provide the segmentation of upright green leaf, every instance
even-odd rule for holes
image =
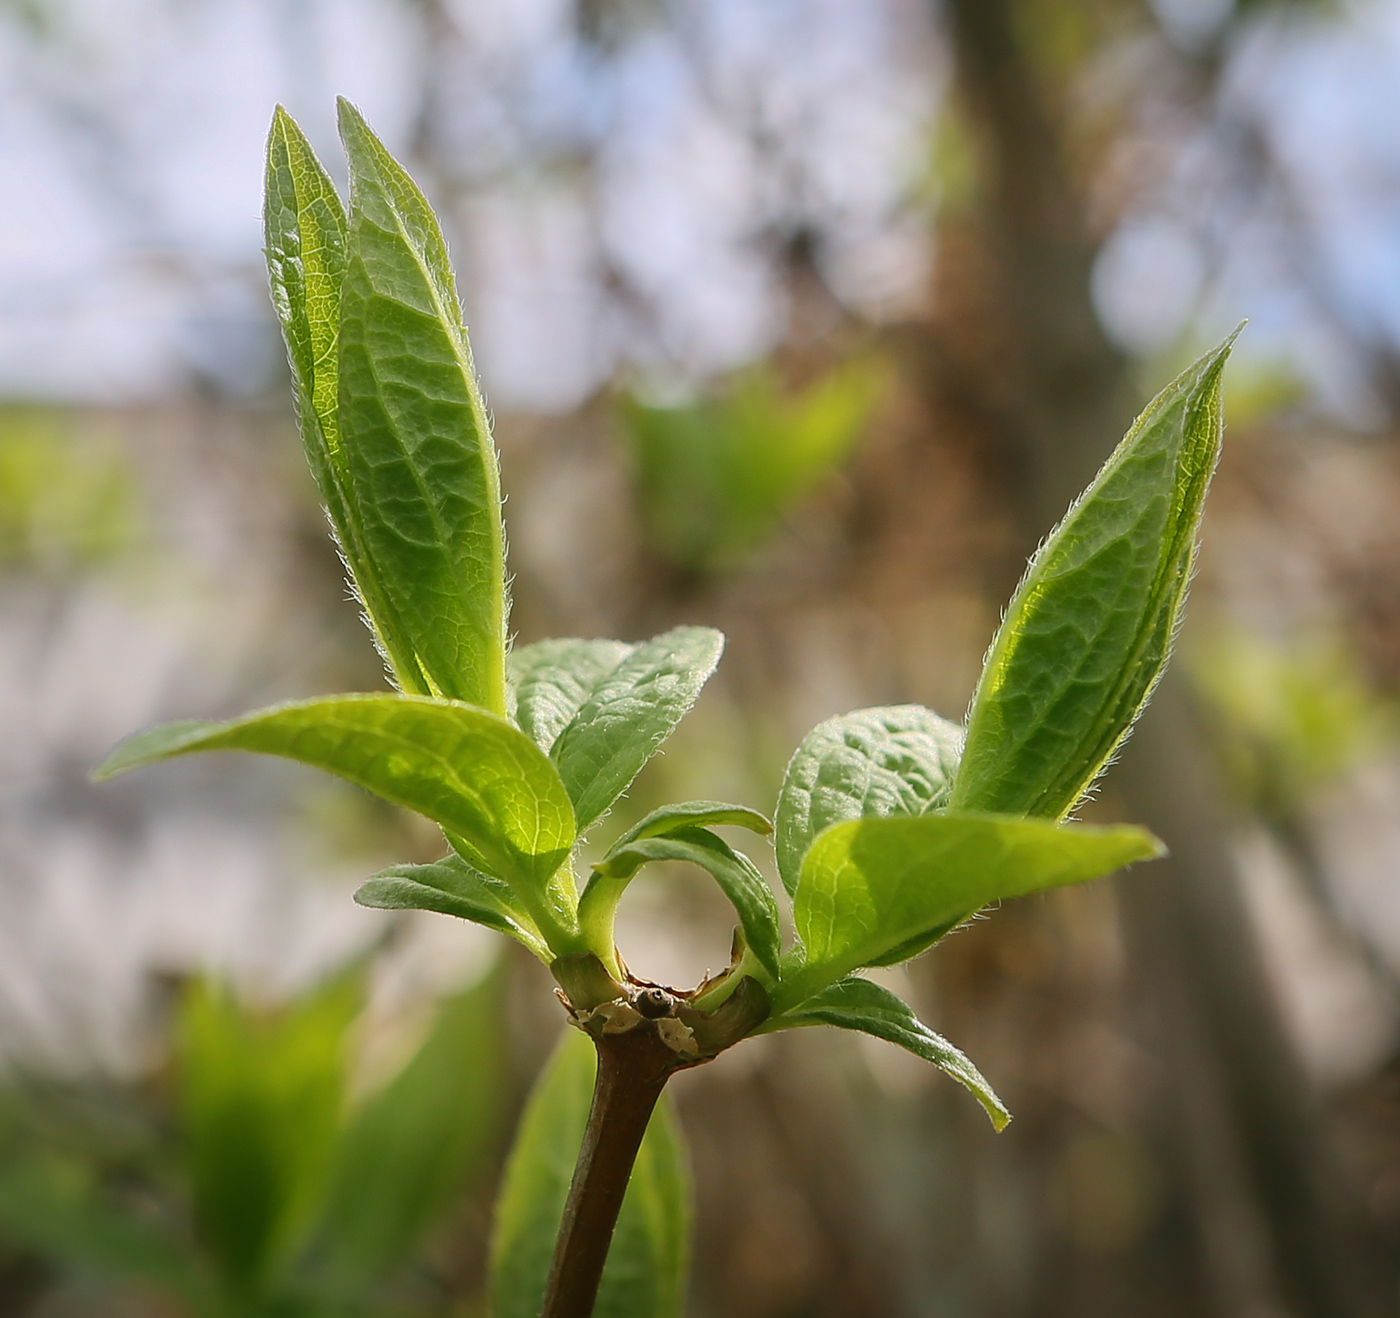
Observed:
[[[331,1289],[345,1298],[363,1300],[363,1288],[410,1260],[492,1146],[501,1114],[505,1065],[500,976],[493,974],[477,985],[444,1001],[424,1042],[399,1073],[359,1108],[336,1148],[315,1258]]]
[[[343,472],[336,412],[338,380],[337,347],[341,283],[344,272],[347,222],[344,207],[331,181],[299,127],[279,105],[270,130],[266,164],[264,228],[273,303],[284,332],[295,383],[319,428],[314,437],[320,446],[310,455],[317,474],[331,470],[337,479]]]
[[[358,904],[377,909],[434,911],[475,922],[516,939],[547,964],[555,959],[531,918],[508,885],[476,869],[454,853],[437,862],[424,865],[391,866],[363,883],[354,896]]]
[[[766,1033],[789,1028],[826,1025],[858,1031],[893,1043],[937,1066],[972,1092],[987,1112],[997,1130],[1003,1129],[1011,1115],[976,1066],[957,1048],[923,1024],[906,1002],[891,991],[858,976],[849,976],[834,983],[782,1015],[765,1022],[755,1033]]]
[[[340,129],[350,166],[351,208],[340,308],[338,402],[340,432],[349,476],[348,500],[356,509],[364,546],[435,693],[505,714],[506,585],[497,457],[475,375],[447,251],[435,217],[421,193],[348,102],[340,101]]]
[[[1221,377],[1234,336],[1176,378],[1145,410],[1097,476],[1033,559],[996,636],[972,702],[965,753],[951,799],[954,807],[1059,818],[1068,813],[1099,774],[1145,705],[1166,664],[1191,575],[1203,502],[1217,461],[1222,434]]]
[[[492,1252],[493,1318],[539,1318],[556,1237],[588,1115],[596,1067],[593,1044],[579,1031],[567,1029],[531,1095],[507,1167],[497,1206]],[[680,1312],[688,1263],[690,1191],[686,1156],[672,1112],[664,1098],[650,1124],[630,1180],[599,1291],[593,1318],[677,1318]]]
[[[181,1009],[177,1057],[179,1108],[197,1232],[225,1284],[234,1295],[252,1296],[268,1292],[290,1261],[322,1191],[341,1114],[345,1079],[344,1034],[360,1008],[359,984],[343,976],[292,1007],[259,1015],[236,1002],[228,991],[197,983]]]
[[[618,844],[599,862],[580,902],[580,919],[585,935],[598,954],[611,954],[612,913],[625,886],[643,865],[655,861],[678,861],[693,864],[709,872],[736,909],[748,945],[774,978],[778,976],[781,935],[779,910],[771,889],[751,860],[705,828],[676,825],[663,834],[644,836]]]
[[[690,709],[718,662],[725,642],[721,633],[709,628],[683,625],[637,646],[609,673],[600,680],[554,743],[552,756],[573,803],[580,832],[612,805]]]
[[[472,706],[423,697],[388,695],[343,695],[283,704],[226,723],[174,722],[141,732],[121,743],[93,775],[100,780],[147,763],[198,751],[241,750],[282,756],[334,773],[392,802],[418,812],[465,838],[499,876],[508,880],[541,931],[552,938],[574,923],[572,880],[560,869],[574,842],[573,810],[552,764],[530,740],[499,717]]]
[[[516,725],[548,753],[562,732],[601,683],[637,646],[614,640],[548,639],[512,651],[507,664],[511,709]]]
[[[795,891],[803,859],[815,836],[833,823],[862,818],[922,814],[945,805],[962,749],[963,729],[917,704],[859,710],[827,720],[811,731],[798,746],[786,770],[775,816],[778,870],[789,895]]]
[[[272,299],[286,342],[297,398],[304,447],[352,577],[380,645],[402,688],[423,695],[430,691],[400,618],[388,598],[376,564],[365,551],[341,440],[338,411],[340,300],[346,260],[347,218],[333,184],[295,122],[280,106],[274,116],[267,147],[264,230]]]
[[[883,960],[892,949],[994,901],[1098,877],[1131,862],[1161,854],[1160,843],[1142,829],[1126,826],[1096,827],[969,812],[948,812],[920,816],[866,819],[834,825],[821,834],[806,855],[794,900],[794,923],[805,950],[803,962],[784,978],[776,994],[777,1015],[853,970]]]

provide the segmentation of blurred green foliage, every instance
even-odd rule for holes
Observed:
[[[108,560],[137,541],[141,523],[135,478],[123,454],[112,446],[83,437],[62,411],[32,407],[0,408],[0,567],[60,574],[86,570]]]
[[[867,425],[887,385],[887,370],[874,358],[854,358],[797,391],[784,391],[772,366],[760,365],[738,373],[711,396],[686,406],[659,406],[627,394],[619,405],[634,455],[644,523],[657,549],[678,567],[708,575],[738,568],[767,542],[794,507],[847,459]]]
[[[1394,707],[1371,689],[1354,655],[1334,637],[1284,645],[1238,628],[1222,628],[1192,647],[1191,672],[1215,714],[1215,738],[1228,787],[1239,803],[1268,823],[1284,823],[1297,818],[1311,795],[1395,739],[1400,730]]]
[[[159,1295],[191,1318],[354,1318],[358,1315],[436,1313],[449,1307],[442,1287],[405,1284],[409,1269],[494,1145],[499,1132],[504,1068],[497,975],[443,1002],[421,1046],[386,1084],[357,1101],[350,1098],[351,1038],[365,1005],[361,969],[336,976],[290,1004],[271,1009],[253,1007],[219,984],[196,979],[181,996],[164,1118],[122,1125],[56,1112],[47,1092],[12,1083],[0,1098],[0,1231],[62,1273],[131,1285]]]

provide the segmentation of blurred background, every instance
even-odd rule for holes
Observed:
[[[261,149],[273,103],[285,102],[336,171],[332,97],[351,96],[421,181],[447,227],[505,470],[518,637],[646,636],[682,620],[723,627],[729,655],[694,714],[599,837],[664,799],[717,796],[769,808],[792,745],[817,720],[871,703],[920,702],[957,718],[1023,561],[1157,386],[1248,316],[1228,377],[1228,436],[1189,617],[1169,681],[1087,814],[1150,824],[1174,853],[1125,877],[1010,905],[891,979],[980,1064],[1017,1116],[1001,1137],[952,1082],[884,1044],[819,1030],[751,1042],[674,1085],[693,1151],[698,1211],[692,1318],[1339,1318],[1400,1313],[1400,138],[1400,2],[1376,0],[2,0],[0,24],[0,1314],[38,1318],[480,1315],[490,1199],[520,1102],[560,1026],[541,967],[448,918],[361,911],[348,895],[374,868],[438,854],[434,831],[338,783],[278,762],[211,756],[93,788],[85,774],[117,738],[159,718],[223,716],[289,696],[383,686],[302,461],[260,253]],[[641,882],[624,905],[623,951],[640,974],[684,985],[727,961],[730,918],[719,895],[687,872]]]

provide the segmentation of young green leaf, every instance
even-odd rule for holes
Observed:
[[[947,812],[920,816],[865,819],[835,825],[822,832],[807,854],[794,899],[794,925],[805,949],[803,964],[785,976],[776,996],[777,1012],[785,1011],[851,971],[887,958],[892,949],[962,918],[993,901],[1098,877],[1132,862],[1161,854],[1161,844],[1144,830],[1129,826],[1097,827],[970,812]]]
[[[604,678],[610,674],[637,646],[618,641],[597,639],[587,640],[569,638],[544,640],[512,651],[507,664],[510,709],[517,725],[548,754],[563,731]]]
[[[580,901],[580,922],[585,937],[601,957],[600,947],[611,955],[612,916],[622,892],[641,866],[652,861],[683,861],[702,867],[713,877],[734,906],[749,946],[773,977],[777,978],[781,938],[779,911],[770,887],[750,860],[707,829],[677,825],[662,835],[651,835],[617,844],[594,868],[595,872]]]
[[[507,1166],[497,1206],[491,1261],[493,1318],[539,1318],[556,1237],[587,1119],[596,1066],[593,1045],[582,1033],[568,1028],[542,1074],[526,1108]],[[647,1131],[628,1186],[594,1310],[594,1318],[679,1318],[687,1270],[690,1211],[689,1179],[685,1151],[669,1105],[663,1096]]]
[[[328,1287],[346,1300],[364,1302],[364,1288],[410,1258],[493,1145],[504,1099],[504,1050],[500,977],[495,974],[444,1002],[426,1039],[400,1072],[361,1105],[338,1144],[330,1172],[326,1202],[312,1256]]]
[[[337,344],[340,308],[340,288],[344,271],[347,222],[343,205],[331,181],[298,126],[279,105],[274,115],[267,148],[264,222],[266,249],[273,303],[281,324],[303,413],[317,424],[308,435],[308,457],[324,493],[339,492],[344,472],[337,419]]]
[[[572,808],[552,764],[536,746],[503,719],[473,706],[421,697],[391,695],[343,695],[283,704],[225,723],[183,721],[152,728],[123,741],[93,775],[100,780],[153,761],[207,750],[243,750],[282,756],[334,773],[392,802],[418,812],[467,839],[495,873],[508,881],[541,930],[552,939],[573,925],[572,883],[559,871],[575,840]]]
[[[963,729],[918,705],[905,705],[859,710],[827,720],[811,731],[798,747],[787,768],[776,809],[776,847],[780,877],[790,895],[796,890],[803,859],[814,838],[830,824],[861,818],[920,814],[945,805],[962,747]]]
[[[439,861],[424,865],[395,865],[368,879],[356,892],[353,899],[362,906],[391,910],[426,910],[451,915],[480,924],[516,939],[547,964],[555,957],[507,884],[470,866],[460,856],[450,855]]]
[[[601,816],[628,786],[692,706],[718,662],[725,642],[721,633],[709,628],[683,625],[637,646],[596,686],[554,743],[552,756],[573,803],[579,832]]]
[[[798,1027],[825,1025],[854,1030],[891,1042],[935,1065],[964,1086],[979,1100],[998,1132],[1008,1123],[1011,1115],[982,1074],[961,1051],[923,1024],[904,1000],[888,990],[859,976],[849,976],[832,984],[779,1017],[772,1018],[756,1030],[756,1034]]]
[[[396,610],[391,606],[376,564],[365,551],[340,434],[338,406],[340,295],[346,260],[347,218],[333,184],[295,122],[279,107],[274,116],[267,147],[264,230],[272,299],[286,344],[297,398],[303,444],[349,570],[379,644],[403,690],[425,695],[430,691]]]
[[[338,402],[339,426],[349,477],[348,500],[356,510],[365,549],[436,694],[467,701],[504,716],[507,600],[497,457],[474,372],[447,250],[431,208],[405,171],[394,161],[352,106],[340,100],[340,130],[350,165],[351,207],[340,308]]]
[[[1167,661],[1193,567],[1203,501],[1216,464],[1222,435],[1221,378],[1234,336],[1181,374],[1151,403],[1035,557],[1013,597],[989,654],[971,706],[966,746],[951,801],[956,808],[1061,818],[1073,808],[1106,764],[1144,707]]]

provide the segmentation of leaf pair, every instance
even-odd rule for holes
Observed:
[[[339,101],[340,130],[351,170],[349,214],[298,126],[279,107],[267,147],[265,234],[273,300],[288,345],[306,452],[369,620],[403,690],[463,700],[504,715],[507,602],[498,464],[474,371],[446,247],[431,207],[350,104]]]
[[[826,721],[804,739],[789,765],[779,797],[776,822],[779,873],[791,896],[798,943],[783,959],[767,1031],[818,1024],[858,1030],[895,1043],[943,1069],[977,1095],[998,1128],[1010,1118],[984,1078],[958,1050],[923,1025],[901,998],[851,973],[863,967],[894,965],[919,953],[986,904],[1008,897],[1093,878],[1159,851],[1157,842],[1140,829],[1056,825],[1050,821],[947,809],[962,750],[963,730],[918,705],[861,710]]]
[[[784,959],[770,1029],[820,1020],[881,1035],[919,1052],[921,1033],[890,1025],[897,998],[875,1009],[867,999],[874,987],[841,977],[863,966],[892,965],[915,955],[991,901],[1087,879],[1161,852],[1159,843],[1141,829],[1056,825],[1077,803],[1130,730],[1166,664],[1193,565],[1199,517],[1221,440],[1220,379],[1232,339],[1188,369],[1152,402],[1032,562],[991,648],[964,731],[917,706],[865,710],[831,720],[808,735],[789,764],[776,815],[778,863],[800,942]],[[923,1052],[988,1101],[984,1082],[956,1059],[946,1066],[936,1048]],[[830,997],[861,997],[862,1010],[833,1006]]]

